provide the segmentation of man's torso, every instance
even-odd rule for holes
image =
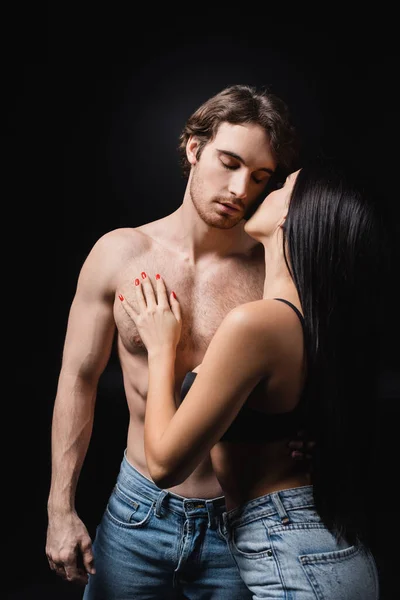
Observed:
[[[194,265],[174,247],[167,235],[163,236],[163,219],[132,231],[132,246],[139,249],[125,259],[117,278],[116,296],[119,292],[135,307],[135,279],[140,278],[143,271],[154,283],[157,272],[163,277],[168,291],[175,291],[181,306],[183,324],[181,338],[177,348],[176,373],[176,398],[178,403],[181,384],[186,373],[199,365],[216,330],[227,313],[236,306],[262,297],[264,280],[264,259],[262,246],[249,244],[242,252],[223,257],[203,258]],[[134,325],[116,299],[114,303],[114,317],[118,332],[117,344],[130,416],[127,446],[127,458],[140,472],[149,477],[144,458],[143,431],[148,377],[147,352]],[[213,472],[210,459],[202,462],[190,477],[182,484],[173,488],[174,492],[187,497],[215,497],[223,493]]]

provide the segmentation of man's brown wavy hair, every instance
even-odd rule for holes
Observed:
[[[289,111],[285,102],[266,88],[258,89],[249,85],[233,85],[227,87],[203,103],[189,118],[179,138],[179,146],[180,160],[184,176],[188,176],[191,166],[187,159],[186,152],[187,141],[191,135],[195,136],[200,142],[197,153],[198,160],[206,144],[214,139],[221,123],[226,122],[232,124],[257,124],[264,128],[269,138],[272,151],[279,167],[284,171],[290,172],[294,168],[298,153],[299,146],[296,131],[291,121]]]

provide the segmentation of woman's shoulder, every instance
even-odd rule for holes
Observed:
[[[249,302],[238,306],[231,310],[226,317],[226,326],[230,328],[243,337],[248,336],[255,340],[259,339],[269,344],[273,342],[281,343],[286,336],[285,334],[292,335],[295,330],[301,329],[301,323],[298,314],[289,306],[285,303],[272,298]]]
[[[234,322],[245,324],[249,326],[263,326],[275,328],[284,324],[290,325],[294,322],[299,321],[297,314],[288,304],[272,297],[267,299],[262,299],[242,304],[236,307],[230,311],[227,316]],[[293,306],[293,304],[288,301]]]

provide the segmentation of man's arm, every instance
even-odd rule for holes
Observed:
[[[91,438],[98,381],[109,360],[115,328],[113,313],[114,294],[112,289],[113,267],[110,257],[112,243],[106,235],[96,243],[86,260],[81,270],[75,295],[70,310],[63,352],[62,363],[54,406],[51,437],[52,463],[51,483],[48,501],[48,514],[49,522],[47,535],[46,552],[51,567],[68,580],[87,582],[87,574],[93,567],[91,541],[86,528],[75,511],[75,496],[78,480]],[[76,561],[83,558],[84,568],[79,568]]]

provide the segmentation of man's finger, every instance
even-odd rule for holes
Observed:
[[[65,567],[65,576],[68,581],[75,582],[79,581],[86,584],[88,581],[88,576],[86,572],[82,569],[78,568],[75,566]]]
[[[304,460],[304,455],[303,453],[296,450],[295,450],[291,452],[291,457],[296,460]]]
[[[82,550],[82,558],[84,567],[87,573],[89,573],[93,575],[96,572],[94,564],[94,558],[93,554],[92,549],[90,546],[87,550]]]
[[[50,568],[59,576],[64,579],[66,578],[66,575],[64,563],[61,562],[57,562],[49,558],[48,559]]]
[[[78,565],[78,550],[74,555],[74,556],[69,558],[64,564],[66,578],[70,581],[82,580],[82,576],[88,576],[83,571]]]
[[[56,572],[62,570],[60,569],[64,570],[63,564],[54,562],[52,559],[48,558],[49,565],[51,570],[56,571]]]

